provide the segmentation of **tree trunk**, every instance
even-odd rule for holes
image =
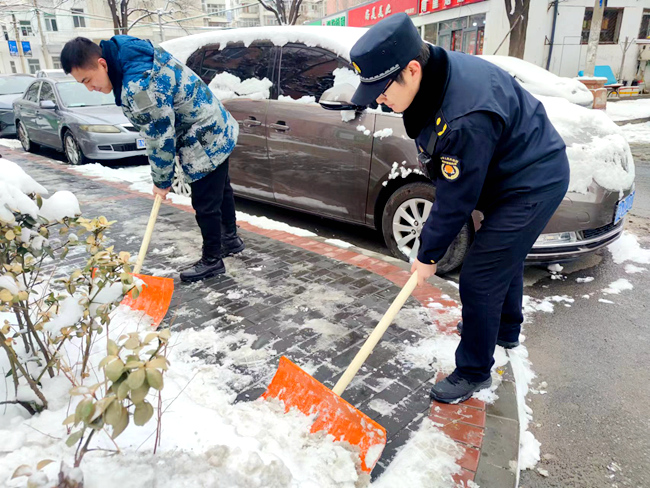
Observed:
[[[529,4],[529,0],[505,0],[506,7],[506,11],[511,29],[510,34],[510,42],[508,55],[522,59],[524,58],[526,35],[528,20]]]

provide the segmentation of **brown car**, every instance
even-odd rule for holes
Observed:
[[[376,110],[334,112],[319,106],[345,105],[358,80],[349,63],[349,49],[366,30],[357,28],[301,26],[284,26],[216,31],[167,42],[162,46],[189,66],[206,82],[240,124],[239,140],[231,159],[230,176],[236,195],[338,220],[380,229],[392,255],[405,259],[417,251],[418,237],[435,198],[435,185],[419,172],[414,142],[406,136],[401,116]],[[559,262],[569,260],[607,245],[619,237],[623,229],[623,216],[633,197],[634,168],[629,148],[620,135],[618,154],[613,158],[626,188],[609,190],[592,180],[577,192],[570,191],[528,257],[529,262]],[[599,118],[589,127],[591,111],[562,100],[566,105],[581,111],[581,131],[567,130],[555,124],[568,146],[588,147],[595,136],[611,128]],[[449,272],[461,264],[480,221],[480,214],[475,212],[438,265],[439,274]],[[570,85],[573,94],[565,98],[584,97],[584,92],[568,81],[547,73],[558,80],[560,89]],[[174,183],[175,192],[186,193],[188,187],[179,176]],[[612,132],[619,130],[611,123]]]

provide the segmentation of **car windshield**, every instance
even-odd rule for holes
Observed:
[[[57,84],[58,91],[64,105],[69,108],[93,106],[111,105],[115,104],[113,93],[106,94],[96,91],[89,91],[81,84],[77,82],[66,82]]]
[[[8,76],[6,77],[0,77],[0,95],[18,94],[22,94],[25,90],[35,79],[31,77],[17,76]]]

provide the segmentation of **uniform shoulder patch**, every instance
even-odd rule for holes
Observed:
[[[440,155],[441,165],[441,170],[442,176],[446,179],[450,181],[454,181],[460,176],[461,170],[461,161],[457,157],[448,155]]]

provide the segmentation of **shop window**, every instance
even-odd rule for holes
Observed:
[[[431,44],[438,45],[438,24],[431,24],[423,26],[424,30],[423,36],[424,40],[431,43]]]
[[[599,44],[618,44],[620,28],[623,15],[623,9],[615,8],[604,8]],[[593,14],[593,8],[586,8],[583,22],[581,42],[583,44],[587,44],[589,39],[589,35],[591,27],[591,22]]]

